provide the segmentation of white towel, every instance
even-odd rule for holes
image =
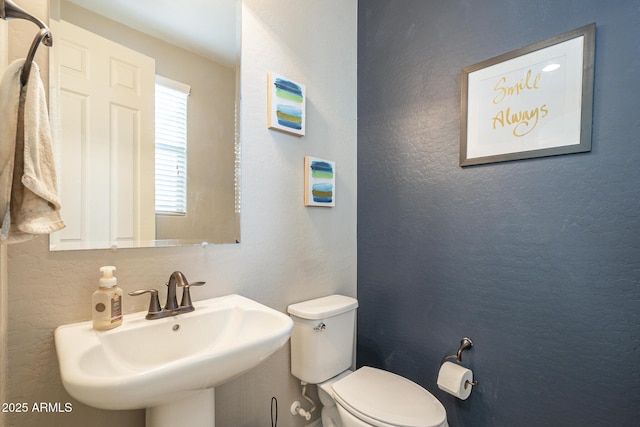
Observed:
[[[45,94],[37,64],[32,64],[26,87],[21,87],[20,78],[24,59],[14,61],[6,70],[0,82],[0,115],[2,119],[0,127],[0,214],[2,225],[0,236],[0,243],[15,243],[30,239],[39,234],[47,234],[65,228],[61,218],[51,137]]]

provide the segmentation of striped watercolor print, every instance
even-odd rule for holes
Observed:
[[[329,161],[307,156],[305,159],[305,206],[325,206],[330,207],[335,206],[335,162]]]
[[[269,73],[269,79],[268,101],[269,105],[268,128],[278,130],[300,136],[305,135],[305,107],[306,103],[305,86],[290,79],[275,73]]]

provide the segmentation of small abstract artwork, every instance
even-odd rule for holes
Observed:
[[[272,72],[268,76],[268,128],[288,133],[299,136],[305,136],[305,125],[306,119],[305,115],[306,93],[305,85],[296,82],[291,79]]]
[[[305,197],[304,195],[305,206],[318,206],[331,207],[335,206],[335,162],[308,156],[305,159]]]

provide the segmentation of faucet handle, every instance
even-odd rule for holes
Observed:
[[[203,281],[199,281],[199,282],[188,283],[180,285],[179,286],[181,287],[188,288],[191,286],[201,286],[207,283]]]
[[[162,311],[159,300],[158,295],[158,291],[155,289],[148,289],[144,290],[139,290],[133,291],[128,293],[128,295],[133,296],[138,296],[147,293],[151,294],[149,307],[147,316],[146,317],[147,319],[154,318],[156,314]]]
[[[183,291],[182,297],[180,305],[181,310],[185,311],[184,308],[189,308],[193,309],[193,306],[190,295],[190,286],[202,286],[207,282],[201,281],[200,282],[186,283],[182,285]],[[186,311],[191,311],[190,309]]]

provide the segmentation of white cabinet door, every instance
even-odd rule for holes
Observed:
[[[81,249],[85,247],[113,247],[126,247],[155,239],[154,176],[154,101],[155,61],[156,60],[61,20],[57,29],[57,72],[60,84],[58,99],[60,128],[55,139],[58,152],[62,214],[67,228],[53,236],[55,249]]]

